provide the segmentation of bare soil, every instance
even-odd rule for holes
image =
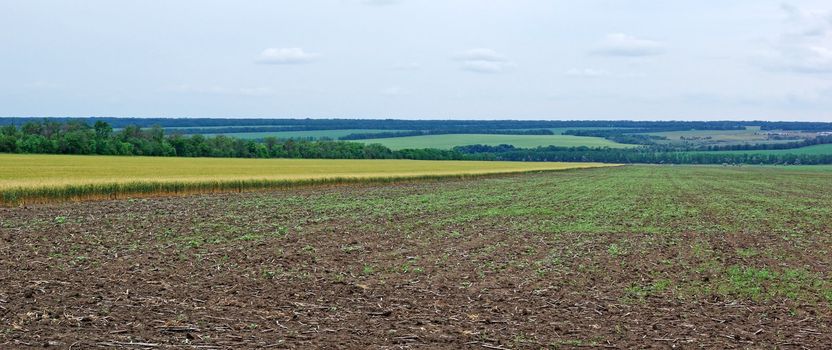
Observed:
[[[611,233],[603,235],[574,232],[545,235],[525,227],[542,219],[524,214],[465,220],[446,220],[488,207],[462,194],[552,175],[521,175],[492,180],[458,180],[389,185],[338,186],[267,192],[57,204],[0,210],[0,348],[184,348],[217,349],[269,348],[394,349],[422,348],[475,349],[604,348],[826,348],[832,344],[832,314],[827,303],[778,298],[750,299],[698,291],[686,293],[681,289],[633,296],[631,286],[663,276],[678,286],[692,280],[708,282],[708,275],[682,263],[668,264],[664,261],[691,262],[699,259],[683,247],[702,241],[718,252],[734,252],[738,247],[782,244],[787,251],[791,242],[739,234],[718,236],[684,229],[674,238],[664,238],[635,228],[628,234]],[[390,204],[412,202],[421,196],[443,191],[457,194],[454,208]],[[610,245],[626,236],[628,247],[650,247],[636,254],[617,256]],[[803,257],[813,271],[824,271],[828,258],[808,250]],[[717,257],[724,264],[739,258]],[[755,260],[765,265],[777,261]]]

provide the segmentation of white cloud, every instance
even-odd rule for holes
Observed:
[[[832,27],[832,12],[811,11],[805,10],[789,4],[782,4],[781,8],[786,14],[788,22],[796,26],[800,29],[791,35],[808,36],[822,36],[827,35]]]
[[[781,7],[786,14],[789,27],[788,31],[784,33],[772,44],[770,49],[764,58],[765,65],[768,69],[806,74],[832,73],[832,12],[819,12],[807,11],[784,3]]]
[[[477,61],[500,62],[504,62],[508,60],[505,57],[492,49],[482,48],[475,48],[457,54],[455,57],[457,60],[466,61]]]
[[[568,76],[579,77],[588,77],[592,78],[601,77],[609,75],[607,71],[597,69],[589,68],[572,68],[563,73]]]
[[[300,48],[267,48],[260,53],[256,60],[257,63],[266,64],[297,64],[308,63],[313,61],[320,57],[320,55],[313,53],[308,53]]]
[[[461,69],[468,71],[482,73],[499,73],[504,71],[509,68],[513,67],[514,63],[510,61],[504,56],[491,49],[485,48],[475,48],[459,53],[454,56],[454,59],[461,62]]]
[[[666,52],[665,48],[663,44],[657,41],[639,38],[634,36],[622,33],[613,33],[607,35],[605,38],[592,52],[596,54],[611,56],[636,57],[660,55]]]
[[[468,71],[482,73],[500,73],[505,69],[505,65],[501,62],[477,61],[467,61],[462,64],[462,69]]]

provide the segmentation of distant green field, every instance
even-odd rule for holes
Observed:
[[[445,135],[433,135],[359,140],[355,141],[370,144],[381,144],[394,150],[405,149],[433,148],[440,149],[450,149],[456,146],[473,145],[479,144],[496,146],[502,144],[509,144],[521,148],[532,148],[542,146],[577,147],[581,146],[594,147],[626,148],[635,146],[613,142],[599,137],[585,137],[566,135],[503,135],[481,134],[449,134]]]
[[[676,144],[680,143],[704,145],[726,145],[749,144],[773,144],[794,142],[815,137],[815,133],[810,132],[788,131],[788,134],[794,138],[778,140],[769,138],[768,131],[762,131],[759,126],[750,126],[743,130],[694,130],[662,132],[648,133],[647,135],[663,136],[668,139],[658,143],[669,143]],[[770,130],[774,133],[781,130]]]
[[[832,165],[799,165],[795,166],[790,166],[784,167],[788,170],[802,171],[811,172],[832,172]]]
[[[210,129],[241,128],[264,127],[276,128],[279,127],[293,127],[294,125],[289,126],[275,125],[228,125],[224,126],[166,126],[161,128],[171,132],[174,131],[196,129]],[[118,131],[123,130],[123,128],[114,128],[113,131]]]
[[[552,131],[555,135],[560,135],[569,130],[608,130],[617,129],[615,130],[624,129],[629,129],[631,128],[608,127],[563,127],[559,128],[533,128],[511,129],[499,129],[502,130],[539,130],[543,129]]]
[[[267,132],[253,132],[233,133],[211,134],[203,134],[206,136],[212,136],[223,135],[231,137],[246,139],[261,139],[267,137],[275,137],[280,139],[299,138],[312,138],[316,139],[321,138],[327,138],[336,139],[350,134],[359,133],[397,132],[402,130],[359,129],[344,129],[340,130],[321,130],[299,131]]]
[[[279,138],[317,138],[326,137],[334,139],[354,133],[400,132],[409,130],[393,130],[371,129],[342,129],[340,130],[321,130],[299,131],[267,132],[206,133],[205,136],[212,136],[223,135],[240,138],[249,139],[258,139],[273,136]],[[560,135],[569,130],[594,130],[615,129],[617,128],[597,127],[574,127],[570,128],[542,128],[550,130],[556,135]],[[256,127],[258,126],[224,126],[222,127],[201,127],[197,128],[191,127],[179,127],[165,128],[171,130],[203,129],[234,128]],[[510,130],[539,130],[537,129],[507,129]],[[264,127],[273,127],[271,126],[261,126]]]
[[[820,145],[816,145],[798,148],[777,150],[746,150],[724,151],[719,151],[709,152],[707,153],[722,154],[753,154],[758,155],[781,154],[811,155],[832,154],[832,144],[824,144]]]
[[[233,128],[242,128],[265,127],[273,128],[280,127],[285,127],[282,125],[227,125],[225,126],[200,126],[192,127],[194,126],[182,127],[164,127],[164,129],[173,130],[201,129],[210,129]],[[284,126],[286,127],[291,127],[293,126]]]
[[[781,165],[754,165],[749,167],[758,168],[771,168],[776,169],[793,171],[814,172],[832,172],[832,165],[789,165],[785,166]]]
[[[658,141],[660,143],[677,144],[682,143],[700,145],[725,145],[748,144],[761,144],[791,142],[796,140],[770,140],[766,134],[760,131],[760,127],[755,126],[753,127],[747,127],[743,130],[692,130],[661,132],[649,133],[646,135],[662,136],[668,140]]]
[[[670,140],[682,140],[682,138],[701,138],[710,137],[716,141],[759,141],[767,139],[766,135],[760,132],[760,127],[748,127],[744,130],[697,130],[675,131],[649,133],[649,135],[662,136],[667,138]]]

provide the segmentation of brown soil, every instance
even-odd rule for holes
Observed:
[[[578,247],[569,243],[581,240],[578,234],[562,234],[554,240],[483,219],[442,229],[462,236],[454,240],[438,235],[432,213],[405,213],[379,208],[380,215],[356,216],[348,210],[318,206],[321,196],[347,201],[421,194],[446,188],[468,186],[468,181],[303,189],[266,193],[251,193],[62,204],[0,210],[0,348],[188,348],[211,349],[272,348],[368,348],[391,349],[426,348],[518,349],[598,347],[607,348],[823,348],[832,344],[829,307],[781,301],[736,301],[713,296],[695,297],[650,295],[641,300],[626,299],[623,289],[640,279],[639,271],[657,271],[660,259],[675,257],[672,251],[650,253],[649,258],[615,262],[603,253],[616,236],[600,237]],[[556,249],[571,258],[564,270],[530,279],[529,266]],[[652,236],[633,234],[635,244]],[[482,259],[495,246],[500,252]],[[663,273],[681,273],[674,266]]]

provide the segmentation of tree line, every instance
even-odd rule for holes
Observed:
[[[827,136],[818,136],[800,141],[780,143],[765,143],[745,144],[741,144],[717,146],[711,146],[701,147],[700,150],[711,151],[745,150],[778,150],[798,148],[823,144],[832,144],[832,135]]]
[[[566,148],[553,146],[524,149],[508,145],[491,146],[477,145],[456,147],[452,150],[426,149],[393,150],[378,144],[367,144],[339,141],[280,140],[271,136],[261,140],[247,140],[222,136],[208,137],[201,135],[167,135],[162,127],[143,128],[136,126],[128,126],[115,132],[108,122],[98,121],[91,126],[79,121],[60,123],[53,121],[29,121],[21,126],[9,125],[0,128],[0,153],[30,153],[203,157],[371,159],[473,160],[591,162],[681,164],[832,164],[832,154],[796,154],[778,153],[766,154],[665,150],[652,147],[641,147],[624,149],[577,147]],[[813,144],[832,142],[828,136],[815,140]]]
[[[0,128],[0,153],[25,153],[103,155],[207,157],[270,158],[320,158],[343,159],[412,159],[457,160],[464,159],[464,155],[455,151],[433,149],[415,150],[400,150],[394,151],[381,145],[334,141],[281,140],[273,137],[266,138],[261,141],[239,139],[222,136],[208,137],[201,135],[186,136],[177,134],[167,135],[162,127],[141,128],[137,126],[128,126],[116,132],[107,122],[98,121],[91,126],[83,122],[75,121],[60,123],[53,121],[30,121],[19,127],[8,125]]]
[[[510,145],[489,146],[481,145],[454,147],[455,151],[468,155],[467,159],[473,159],[507,161],[581,162],[596,162],[634,164],[638,163],[653,164],[769,164],[792,165],[801,164],[805,165],[832,164],[832,154],[780,154],[696,152],[663,151],[647,148],[613,149],[615,148],[563,147],[542,147],[527,149],[516,148]]]
[[[563,133],[567,135],[601,137],[618,143],[644,145],[656,151],[718,151],[741,150],[779,150],[799,148],[815,145],[832,143],[832,135],[828,136],[818,136],[798,141],[778,143],[750,143],[727,145],[708,145],[704,146],[694,145],[662,144],[655,141],[668,140],[665,136],[649,135],[643,133],[666,131],[674,131],[670,130],[628,129],[600,129],[596,130],[568,130]]]
[[[132,118],[98,117],[75,118],[69,117],[57,117],[48,119],[59,123],[80,122],[93,125],[98,121],[103,121],[116,128],[125,128],[129,126],[136,126],[147,128],[157,125],[165,128],[252,127],[251,131],[260,131],[269,126],[269,131],[357,129],[412,130],[483,129],[535,129],[558,128],[618,128],[647,129],[651,132],[677,130],[724,130],[739,129],[750,126],[759,126],[764,130],[791,130],[832,131],[832,123],[804,122],[734,121],[637,121],[625,120],[611,121],[561,120],[557,121],[545,120],[409,120],[389,119],[320,119],[298,118],[265,119],[243,118]],[[19,117],[0,117],[0,125],[12,125],[21,126],[31,121],[33,118]]]

